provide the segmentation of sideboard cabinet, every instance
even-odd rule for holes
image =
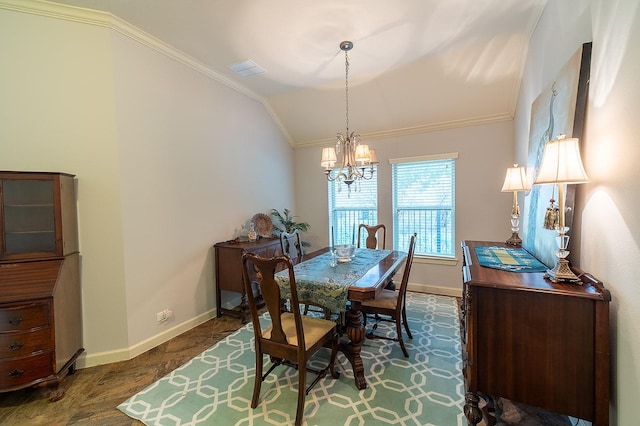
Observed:
[[[51,386],[50,400],[62,398],[64,391],[59,386],[66,375],[74,372],[77,358],[82,352],[82,325],[77,220],[74,176],[62,173],[0,172],[0,392],[6,392],[33,386]]]
[[[483,418],[477,402],[479,394],[501,397],[554,412],[590,421],[596,426],[609,425],[609,310],[610,294],[601,283],[588,274],[578,271],[583,284],[554,283],[544,277],[544,273],[516,273],[480,266],[475,250],[479,245],[508,247],[501,243],[467,241],[462,243],[463,255],[463,294],[460,313],[463,367],[466,394],[464,411],[470,425],[475,425]]]
[[[242,267],[242,255],[248,252],[255,253],[263,257],[272,257],[281,254],[279,238],[261,238],[254,242],[221,242],[214,245],[215,250],[216,284],[216,294],[217,316],[224,314],[232,315],[240,318],[244,324],[248,321],[249,306],[246,293],[243,282]],[[235,293],[240,296],[240,303],[234,307],[230,308],[223,306],[223,292]],[[260,298],[259,294],[255,297]]]

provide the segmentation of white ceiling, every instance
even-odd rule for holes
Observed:
[[[270,109],[293,144],[303,145],[334,138],[336,133],[345,131],[345,58],[338,44],[344,40],[351,40],[355,46],[349,53],[349,105],[350,129],[372,138],[388,133],[419,131],[446,125],[504,118],[513,115],[527,41],[547,0],[178,0],[55,0],[60,3],[108,12],[200,61],[217,73],[248,89]],[[242,78],[227,67],[249,58],[267,71],[262,74]]]

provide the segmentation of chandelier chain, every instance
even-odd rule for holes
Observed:
[[[345,93],[346,115],[346,132],[345,137],[349,137],[349,96],[348,89],[349,91],[348,83],[349,67],[348,52],[349,51],[345,50],[345,77],[346,75],[345,82]]]

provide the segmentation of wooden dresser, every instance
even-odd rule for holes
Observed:
[[[247,252],[255,253],[263,257],[271,257],[281,254],[279,238],[261,238],[254,242],[222,242],[214,245],[215,251],[216,279],[216,294],[217,316],[224,314],[234,315],[240,318],[244,324],[248,321],[249,307],[243,283],[242,272],[242,255]],[[223,308],[222,291],[230,292],[240,294],[240,303],[233,308]]]
[[[74,372],[76,359],[82,352],[82,323],[77,223],[74,176],[60,173],[0,172],[0,392],[7,392],[31,386],[52,386],[50,400],[60,399],[65,392],[59,386],[66,375]]]
[[[476,246],[507,246],[502,243],[467,241],[462,243],[463,255],[463,296],[460,310],[463,369],[466,395],[465,414],[470,425],[476,425],[482,418],[478,394],[500,397],[593,422],[595,426],[609,425],[609,310],[610,294],[601,283],[588,274],[579,272],[583,285],[554,283],[544,277],[544,273],[515,273],[480,266],[475,251]]]

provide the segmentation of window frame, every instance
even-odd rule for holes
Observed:
[[[455,194],[457,152],[391,159],[390,158],[391,172],[391,182],[393,237],[393,247],[397,250],[406,250],[403,243],[408,246],[409,237],[415,230],[418,234],[415,257],[426,259],[441,259],[448,260],[455,259],[456,249],[455,223],[456,211]],[[399,210],[406,211],[409,205],[398,206],[399,202],[398,198],[400,194],[397,188],[398,173],[401,173],[402,164],[409,164],[413,167],[419,167],[419,163],[424,163],[425,169],[430,162],[434,166],[436,162],[440,165],[443,161],[451,166],[450,185],[447,191],[450,202],[444,206],[444,210],[448,212],[450,217],[446,221],[445,235],[443,239],[435,238],[429,238],[428,235],[433,235],[433,232],[420,231],[419,229],[410,229],[403,232],[399,217]],[[430,212],[438,211],[442,212],[443,206],[424,205],[422,209],[414,209],[418,212],[422,210]],[[426,250],[436,244],[441,246],[444,242],[446,246],[443,251]]]

